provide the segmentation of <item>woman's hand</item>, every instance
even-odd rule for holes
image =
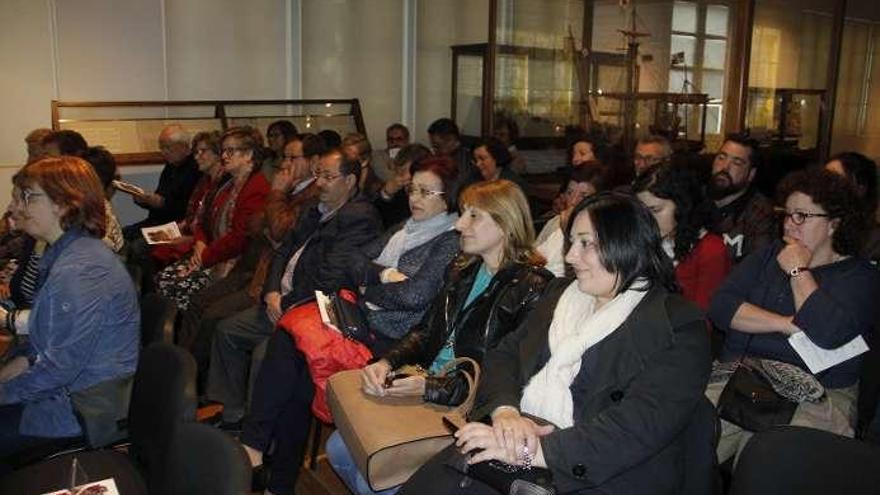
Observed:
[[[472,456],[468,463],[472,464],[492,460],[497,460],[514,465],[523,465],[525,458],[523,450],[523,445],[527,448],[533,465],[542,467],[546,465],[543,460],[540,442],[540,437],[551,433],[555,428],[551,425],[539,426],[530,419],[523,417],[513,409],[496,413],[493,417],[493,425],[489,426],[482,423],[470,423],[454,434],[457,439],[456,443],[463,453],[469,453],[476,449],[483,449]]]
[[[404,274],[395,268],[386,268],[380,272],[380,281],[384,284],[388,283],[392,283],[403,282],[409,278]]]
[[[384,385],[387,376],[391,371],[391,365],[387,360],[382,359],[363,368],[361,372],[363,391],[369,395],[378,396],[384,396],[386,390]]]
[[[777,263],[784,272],[788,273],[795,268],[808,267],[812,258],[812,253],[802,244],[790,237],[784,235],[783,240],[786,244],[782,249],[777,256]]]
[[[206,247],[206,243],[200,240],[199,240],[194,243],[192,250],[192,253],[190,259],[190,266],[191,270],[195,270],[201,267],[202,263],[202,255]]]
[[[403,378],[396,379],[392,382],[391,386],[385,389],[385,394],[390,396],[399,397],[410,397],[414,396],[421,397],[425,394],[425,377],[420,375],[416,375]]]
[[[276,324],[282,315],[281,302],[282,298],[280,292],[275,291],[265,294],[264,301],[266,304],[266,312],[267,318],[271,321],[273,325]]]
[[[12,359],[4,366],[0,370],[0,383],[5,383],[18,376],[28,369],[29,365],[28,359],[23,356],[19,356]]]

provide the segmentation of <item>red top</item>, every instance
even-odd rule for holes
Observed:
[[[217,263],[237,257],[243,252],[248,240],[248,229],[251,218],[263,210],[266,197],[270,189],[270,184],[262,173],[258,172],[250,177],[237,196],[235,204],[232,208],[231,226],[224,234],[216,239],[210,240],[213,236],[211,232],[207,232],[204,225],[197,223],[194,233],[195,240],[206,243],[206,247],[202,254],[202,266],[206,268],[212,266]],[[222,220],[218,217],[225,205],[231,198],[232,187],[223,187],[216,195],[212,201],[210,214],[214,223]]]
[[[718,234],[707,233],[696,244],[689,255],[679,262],[675,269],[676,278],[682,289],[682,295],[687,299],[697,304],[703,311],[707,311],[712,297],[715,291],[724,280],[731,269],[731,262],[722,238]]]

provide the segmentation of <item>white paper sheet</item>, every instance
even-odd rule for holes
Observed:
[[[869,349],[864,339],[860,335],[840,347],[833,349],[824,349],[818,346],[809,339],[805,332],[801,331],[790,336],[788,340],[789,343],[806,364],[812,373],[818,373],[833,366],[859,355],[865,352]]]
[[[120,495],[117,487],[113,478],[109,478],[107,479],[78,486],[72,490],[64,490],[54,491],[43,495],[72,495],[89,494],[91,487],[91,492],[98,493],[102,495]],[[104,489],[103,491],[96,487],[100,487]]]

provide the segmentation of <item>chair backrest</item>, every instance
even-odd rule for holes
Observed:
[[[859,384],[859,393],[857,403],[857,415],[856,434],[857,438],[870,439],[875,442],[880,441],[880,431],[878,431],[877,411],[880,406],[880,351],[877,347],[879,341],[876,328],[880,328],[880,322],[878,322],[874,331],[865,336],[870,349],[862,357]]]
[[[250,492],[251,480],[251,466],[241,445],[225,432],[202,423],[188,423],[180,426],[172,443],[168,459],[167,475],[162,493],[169,495],[245,495]]]
[[[140,302],[141,308],[141,345],[145,347],[155,342],[162,342],[170,344],[174,342],[174,326],[178,311],[176,304],[172,300],[160,295],[156,293],[151,293],[142,297]]]
[[[767,495],[774,494],[823,495],[837,493],[851,495],[876,494],[880,483],[880,447],[857,440],[810,428],[790,426],[782,426],[756,434],[750,439],[740,455],[733,476],[730,495]]]
[[[165,465],[165,458],[178,426],[186,421],[195,421],[196,397],[195,376],[196,366],[193,358],[188,352],[171,344],[154,343],[142,351],[134,381],[129,411],[130,455],[141,470],[148,481],[160,477]]]
[[[720,421],[717,416],[715,407],[706,397],[702,397],[694,411],[692,419],[684,432],[685,440],[685,476],[681,494],[686,495],[707,495],[721,492],[721,482],[718,471],[716,450],[720,433]]]

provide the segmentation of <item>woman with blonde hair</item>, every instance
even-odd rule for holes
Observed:
[[[457,357],[468,357],[480,362],[485,354],[516,328],[539,299],[552,274],[543,268],[544,258],[533,249],[534,231],[527,201],[520,188],[506,179],[473,184],[466,188],[459,197],[460,217],[455,227],[460,233],[461,254],[448,268],[446,284],[437,296],[423,319],[380,359],[364,368],[362,373],[365,393],[379,397],[421,396],[427,402],[454,406],[462,402],[467,394],[467,384],[459,373],[450,378],[434,375],[445,365]],[[329,439],[327,449],[330,463],[354,493],[363,494],[373,493],[357,468],[342,438],[335,434]],[[405,365],[418,365],[427,371],[427,375],[417,375],[385,381],[393,371]]]

